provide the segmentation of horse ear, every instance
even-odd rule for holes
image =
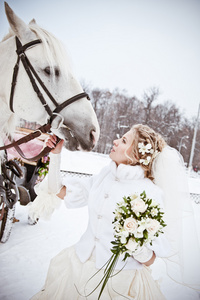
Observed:
[[[35,25],[36,24],[36,20],[33,18],[29,23],[29,25]]]
[[[35,37],[33,33],[29,28],[14,12],[6,2],[5,3],[5,10],[7,17],[9,23],[12,30],[18,38],[22,41],[26,41],[31,39],[32,38],[34,39]]]

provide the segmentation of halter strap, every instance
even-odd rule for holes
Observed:
[[[80,99],[86,97],[89,101],[90,99],[87,93],[84,92],[79,94],[75,96],[74,96],[67,100],[62,103],[56,107],[56,109],[52,112],[56,113],[58,113],[62,110],[67,106]]]
[[[15,147],[16,145],[20,145],[24,143],[28,143],[27,142],[32,140],[38,137],[43,133],[45,133],[49,132],[51,127],[50,123],[48,123],[40,127],[35,131],[31,133],[26,136],[23,137],[18,140],[11,143],[7,145],[2,146],[1,145],[0,150],[4,150],[8,149],[12,147]]]
[[[42,43],[43,42],[39,39],[29,42],[24,45],[23,46],[17,36],[15,36],[16,41],[16,45],[17,49],[16,51],[19,57],[20,55],[20,54],[24,53],[24,52],[26,49],[31,47],[37,44]]]
[[[10,109],[14,114],[13,103],[15,86],[16,86],[18,72],[19,68],[19,64],[20,60],[21,60],[33,87],[33,88],[45,109],[50,117],[52,117],[53,113],[57,113],[64,109],[65,107],[74,102],[80,99],[86,97],[89,101],[90,99],[88,95],[89,94],[84,93],[84,92],[74,96],[69,99],[68,99],[59,105],[47,88],[44,84],[27,57],[24,51],[33,46],[42,42],[38,39],[30,42],[24,45],[23,46],[17,36],[15,37],[16,41],[16,45],[17,49],[16,51],[18,55],[17,61],[15,65],[13,74],[11,91],[10,96]],[[37,80],[44,91],[56,107],[54,111],[51,110],[49,106],[46,102],[35,80],[36,79]]]
[[[17,81],[17,77],[19,68],[19,64],[21,57],[22,54],[26,49],[42,42],[38,39],[30,42],[22,46],[21,42],[20,41],[17,36],[15,36],[16,44],[16,52],[18,56],[17,61],[15,65],[13,73],[11,89],[10,98],[10,110],[14,113],[13,105],[13,101],[15,88]]]

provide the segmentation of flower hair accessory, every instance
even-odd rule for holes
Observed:
[[[143,144],[145,143],[141,142],[139,144],[138,142],[139,153],[143,154],[141,155],[150,154],[150,155],[146,156],[148,157],[139,160],[140,163],[147,166],[157,155],[160,152],[157,150],[154,151],[152,148],[152,145],[149,143],[145,145]]]
[[[151,156],[147,156],[146,159],[140,159],[139,162],[144,165],[148,165],[152,159],[152,157]]]
[[[153,149],[151,149],[152,147],[153,146],[149,143],[146,145],[145,146],[143,142],[140,143],[138,143],[139,153],[141,153],[143,156],[145,153],[149,153],[153,154]]]

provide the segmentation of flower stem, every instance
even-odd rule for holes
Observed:
[[[99,300],[107,283],[109,279],[112,275],[114,271],[119,258],[120,252],[119,250],[116,254],[113,254],[105,270],[104,271],[104,275],[101,281],[103,280],[102,286],[99,294],[98,299]]]

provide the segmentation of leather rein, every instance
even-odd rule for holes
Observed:
[[[24,137],[7,145],[0,147],[0,150],[5,150],[9,148],[14,147],[20,155],[26,160],[35,161],[42,157],[51,151],[51,148],[47,147],[44,148],[41,153],[34,157],[30,158],[26,158],[22,151],[19,147],[19,145],[27,142],[38,137],[43,133],[51,132],[51,124],[56,117],[65,107],[80,99],[86,97],[89,101],[90,99],[87,93],[83,92],[72,97],[60,104],[59,105],[55,99],[44,84],[32,65],[25,53],[27,49],[40,43],[42,43],[42,41],[38,39],[30,42],[24,45],[23,46],[18,37],[15,37],[16,45],[17,61],[13,70],[13,74],[11,87],[10,98],[10,110],[14,113],[13,105],[15,86],[16,86],[19,67],[20,60],[21,61],[27,74],[29,78],[33,88],[39,99],[49,116],[48,123],[40,127],[35,131]],[[53,103],[55,105],[55,109],[52,111],[44,98],[42,93],[39,88],[37,82],[38,82],[48,97]],[[71,133],[71,129],[63,123],[63,124]],[[57,142],[60,141],[59,137]]]

